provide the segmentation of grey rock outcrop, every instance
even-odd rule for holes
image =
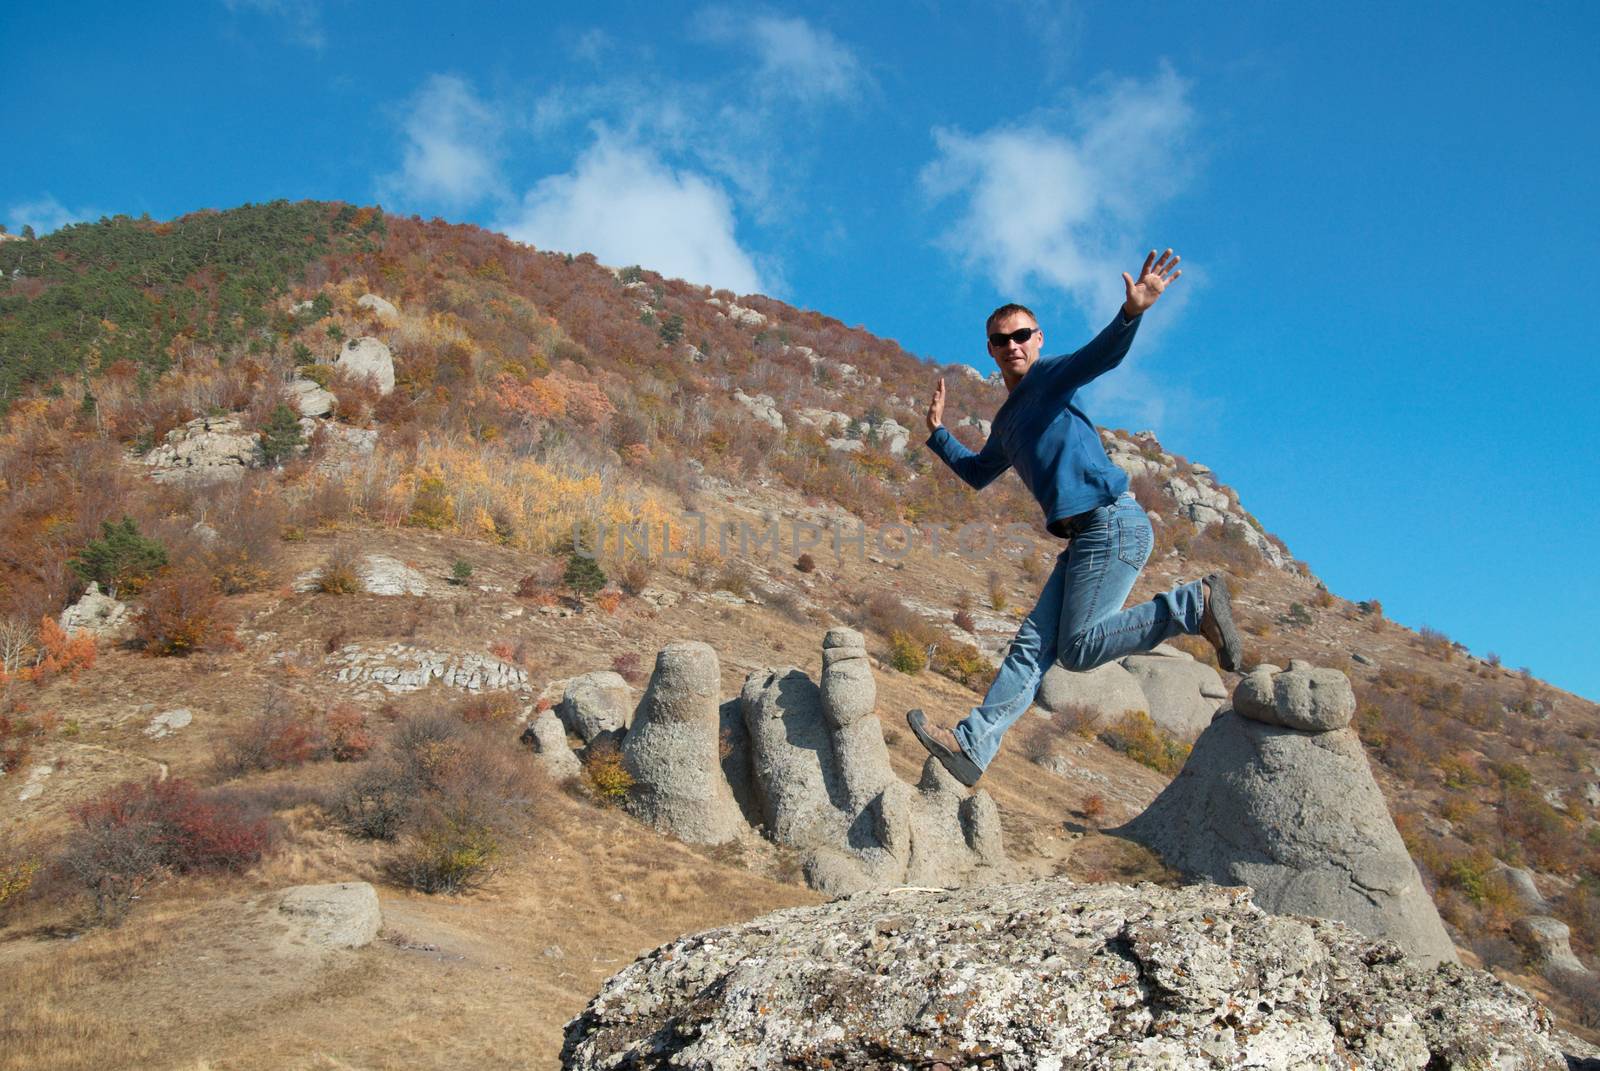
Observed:
[[[597,996],[566,1027],[561,1066],[568,1071],[687,1068],[715,1071],[801,1067],[875,1068],[944,1067],[1127,1069],[1165,1068],[1364,1069],[1439,1068],[1558,1071],[1567,1065],[1552,1037],[1549,1015],[1527,995],[1483,972],[1450,965],[1427,969],[1335,922],[1271,916],[1251,905],[1248,889],[1083,885],[1056,880],[954,891],[903,889],[860,894],[819,906],[777,912],[740,926],[688,935],[646,954],[605,982]]]
[[[757,419],[778,430],[783,430],[785,426],[784,419],[777,409],[775,399],[768,394],[748,395],[741,389],[736,389],[731,396]]]
[[[198,418],[168,432],[163,443],[146,453],[140,460],[152,469],[151,477],[159,482],[201,483],[238,478],[259,459],[258,436],[254,433],[245,432],[239,419],[229,416]]]
[[[377,295],[369,293],[363,295],[357,299],[357,307],[370,310],[383,319],[397,319],[399,315],[398,309],[389,301]]]
[[[1373,937],[1391,940],[1422,962],[1455,961],[1455,951],[1387,809],[1360,742],[1349,728],[1309,733],[1241,715],[1239,685],[1232,708],[1224,709],[1199,737],[1181,772],[1143,813],[1115,832],[1149,846],[1169,864],[1198,879],[1252,887],[1257,904],[1276,913],[1312,915],[1340,920]],[[1280,721],[1338,722],[1345,694],[1317,674],[1296,668],[1272,676],[1292,678],[1281,690],[1272,679],[1265,685],[1282,698],[1272,715]]]
[[[1233,708],[1245,716],[1261,723],[1312,732],[1324,732],[1347,727],[1356,708],[1355,695],[1348,679],[1340,670],[1316,667],[1295,659],[1284,672],[1269,665],[1258,665],[1236,688]]]
[[[1164,644],[1147,653],[1128,656],[1120,660],[1120,664],[1132,675],[1147,700],[1151,719],[1158,726],[1179,739],[1191,743],[1204,729],[1229,696],[1225,684],[1216,670],[1185,652]]]
[[[538,755],[547,773],[557,780],[565,780],[579,777],[582,773],[582,765],[568,743],[564,725],[552,710],[545,710],[537,713],[527,722],[520,739]]]
[[[1516,920],[1511,927],[1512,937],[1528,956],[1532,965],[1546,975],[1587,975],[1591,972],[1574,954],[1570,945],[1570,927],[1552,916],[1526,916]]]
[[[671,644],[658,653],[654,671],[622,743],[622,755],[634,782],[627,797],[627,808],[638,817],[691,843],[718,844],[734,839],[743,827],[743,817],[720,767],[720,668],[716,652],[704,642],[690,641]]]
[[[297,378],[290,383],[289,388],[292,404],[300,416],[310,418],[322,417],[331,413],[337,403],[337,397],[311,380]]]
[[[366,946],[376,937],[382,927],[382,915],[377,895],[372,885],[366,882],[345,882],[341,883],[292,887],[282,891],[279,910],[297,924],[310,942],[324,947],[352,949]]]
[[[68,632],[85,630],[107,639],[113,640],[125,638],[132,634],[133,626],[130,607],[109,595],[101,592],[96,582],[91,581],[84,593],[77,602],[63,610],[58,619],[60,626]]]
[[[569,682],[556,709],[556,715],[567,729],[588,744],[603,736],[618,737],[627,726],[636,701],[631,687],[617,672],[606,670],[582,674]]]
[[[392,355],[387,345],[371,335],[348,339],[341,349],[335,364],[337,369],[355,378],[370,377],[381,394],[386,395],[393,391],[395,384],[395,370]]]
[[[1526,910],[1535,915],[1548,915],[1553,908],[1538,889],[1531,871],[1525,868],[1512,867],[1500,862],[1496,870],[1520,905]]]
[[[1086,672],[1074,672],[1058,664],[1051,665],[1044,674],[1035,701],[1038,706],[1051,713],[1061,713],[1072,707],[1086,708],[1095,715],[1095,725],[1115,724],[1124,714],[1131,712],[1150,714],[1149,703],[1136,678],[1120,664],[1111,662]]]

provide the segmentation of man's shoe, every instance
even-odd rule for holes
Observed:
[[[1242,642],[1232,617],[1230,597],[1225,578],[1221,573],[1211,573],[1203,579],[1207,590],[1199,633],[1216,648],[1219,663],[1224,670],[1238,672],[1243,663],[1244,658]]]
[[[908,725],[918,740],[946,769],[955,778],[964,785],[970,787],[976,784],[983,772],[962,750],[959,742],[952,731],[929,723],[921,709],[912,709],[906,714]]]

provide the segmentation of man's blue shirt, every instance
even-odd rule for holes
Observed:
[[[1043,509],[1047,526],[1056,535],[1065,535],[1058,522],[1088,510],[1112,503],[1129,486],[1125,473],[1109,461],[1095,427],[1073,400],[1078,389],[1119,364],[1127,353],[1141,317],[1128,321],[1120,309],[1112,322],[1087,344],[1072,354],[1039,358],[1018,382],[994,417],[989,438],[977,454],[968,449],[941,425],[926,443],[966,483],[979,490],[1012,466]]]

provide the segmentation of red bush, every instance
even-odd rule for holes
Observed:
[[[144,605],[136,619],[137,638],[146,652],[160,656],[183,656],[200,650],[230,647],[236,643],[231,623],[226,619],[223,601],[211,578],[198,572],[178,571],[159,578],[146,592]]]

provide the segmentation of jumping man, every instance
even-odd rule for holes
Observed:
[[[929,447],[972,488],[980,490],[1012,466],[1043,509],[1048,531],[1068,541],[1034,607],[1023,621],[981,705],[952,729],[928,722],[920,709],[906,716],[917,739],[964,785],[974,785],[998,751],[1003,734],[1031,705],[1045,670],[1056,661],[1072,671],[1085,671],[1129,654],[1147,651],[1177,633],[1200,634],[1216,648],[1223,669],[1238,670],[1243,657],[1224,579],[1217,572],[1127,609],[1122,608],[1152,550],[1153,534],[1147,515],[1129,491],[1127,476],[1109,461],[1094,425],[1074,400],[1078,389],[1118,365],[1126,356],[1142,315],[1181,274],[1171,249],[1148,255],[1137,279],[1123,272],[1126,300],[1112,323],[1074,354],[1040,358],[1044,336],[1032,311],[1018,304],[1002,305],[986,321],[989,352],[998,365],[1009,395],[994,417],[989,438],[976,454],[964,447],[942,424],[946,385],[940,378],[928,409]]]

